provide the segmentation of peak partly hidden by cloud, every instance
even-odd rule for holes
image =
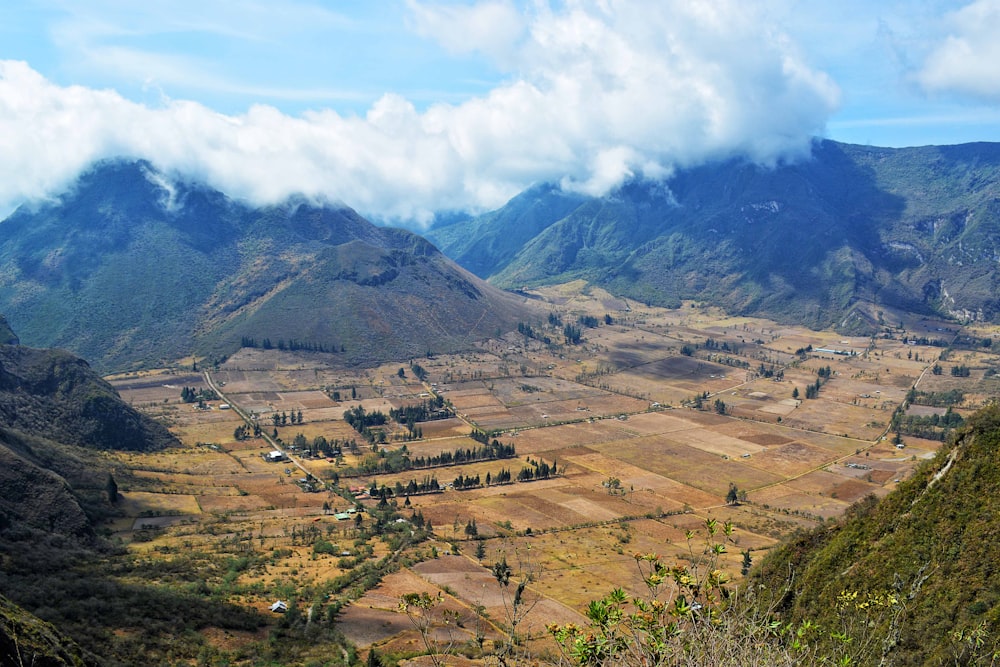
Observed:
[[[458,54],[478,50],[509,76],[506,82],[485,95],[457,104],[436,104],[419,111],[403,97],[387,93],[361,117],[322,110],[291,117],[270,106],[254,106],[241,115],[225,116],[195,102],[168,100],[154,107],[129,101],[114,91],[55,85],[21,61],[0,61],[0,155],[6,176],[0,180],[0,206],[53,194],[96,159],[118,155],[145,158],[161,169],[203,179],[231,195],[265,204],[296,193],[343,201],[366,215],[387,220],[428,220],[436,211],[492,209],[534,182],[560,182],[566,188],[593,194],[605,193],[630,178],[663,178],[677,167],[738,155],[764,164],[804,156],[837,104],[839,90],[826,75],[811,68],[788,38],[773,27],[765,15],[742,2],[679,0],[627,2],[581,0],[553,9],[539,2],[526,14],[503,2],[482,2],[466,12],[410,1],[416,29]]]

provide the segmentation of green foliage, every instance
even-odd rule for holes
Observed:
[[[4,597],[0,595],[0,664],[15,666],[26,665],[50,665],[54,667],[96,667],[99,663],[95,656],[86,654],[77,644],[50,625],[16,606]]]
[[[908,396],[908,401],[912,404],[916,404],[937,407],[943,407],[948,408],[961,405],[965,398],[964,392],[959,389],[954,389],[950,390],[937,392],[928,392],[916,390],[912,390]]]
[[[582,333],[581,329],[570,324],[566,324],[563,329],[563,335],[567,343],[567,344],[576,345],[582,341]]]
[[[182,402],[187,403],[192,403],[216,400],[219,398],[215,391],[208,388],[197,389],[186,386],[182,388],[181,397]]]
[[[326,540],[319,537],[313,544],[313,553],[316,554],[334,555],[339,552],[337,546]]]
[[[964,423],[963,417],[949,407],[944,414],[933,414],[924,416],[899,414],[895,416],[891,427],[898,433],[932,440],[944,440],[952,429],[959,427]]]
[[[106,484],[106,491],[109,503],[116,504],[119,499],[119,493],[118,486],[112,474],[109,473]]]
[[[905,613],[893,612],[878,622],[888,635],[893,664],[952,664],[959,656],[978,655],[976,660],[964,658],[956,664],[982,664],[977,660],[989,657],[1000,634],[1000,600],[992,583],[993,544],[1000,508],[1000,469],[994,461],[1000,442],[1000,407],[990,406],[973,415],[933,459],[920,466],[913,477],[879,503],[873,497],[858,504],[840,521],[802,535],[773,551],[756,571],[753,582],[770,587],[794,572],[796,585],[783,600],[790,620],[809,618],[825,627],[833,624],[838,602],[846,589],[863,600],[878,595],[894,596]],[[980,636],[980,641],[968,644],[971,636]]]
[[[726,497],[726,503],[729,505],[734,505],[738,504],[739,500],[739,492],[737,487],[734,482],[730,482],[728,491]]]
[[[620,588],[590,603],[587,610],[588,627],[554,624],[547,626],[569,664],[592,667],[667,665],[713,665],[721,667],[741,667],[749,664],[839,666],[881,664],[894,648],[904,608],[899,596],[882,591],[863,593],[843,589],[833,605],[826,625],[810,618],[788,621],[781,620],[778,608],[788,588],[784,586],[772,589],[756,584],[737,589],[721,566],[721,557],[733,541],[733,525],[707,519],[701,541],[694,532],[688,532],[687,564],[668,565],[654,554],[637,553],[634,557],[639,576],[646,587],[642,595],[630,595]],[[743,570],[750,569],[750,551],[743,551]]]

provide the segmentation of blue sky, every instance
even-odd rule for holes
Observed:
[[[420,0],[317,2],[214,1],[41,0],[0,3],[0,209],[56,193],[96,159],[118,155],[144,157],[165,170],[203,179],[231,194],[260,202],[277,201],[295,192],[344,202],[373,217],[387,221],[426,222],[438,211],[493,209],[524,188],[542,181],[589,193],[603,193],[634,177],[667,179],[675,169],[737,155],[766,164],[807,158],[812,136],[888,147],[1000,140],[1000,0],[882,2],[799,0],[621,0],[430,2]]]

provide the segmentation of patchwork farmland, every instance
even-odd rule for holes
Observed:
[[[170,370],[110,378],[124,399],[168,423],[185,447],[151,454],[116,453],[127,516],[110,527],[131,549],[154,557],[181,549],[258,554],[255,565],[233,575],[230,599],[265,612],[276,598],[313,608],[318,590],[346,636],[363,650],[371,646],[401,655],[421,652],[421,634],[398,603],[403,595],[426,592],[435,599],[436,624],[422,636],[453,646],[499,642],[512,632],[511,610],[490,568],[502,560],[524,579],[530,607],[515,629],[527,642],[547,642],[546,622],[582,622],[586,603],[617,586],[637,593],[642,586],[633,553],[659,553],[668,560],[690,558],[689,534],[710,519],[733,522],[737,530],[723,563],[737,573],[746,554],[754,560],[791,531],[825,522],[868,494],[882,496],[936,450],[940,441],[896,433],[889,428],[903,407],[917,415],[946,409],[917,404],[917,396],[932,402],[954,389],[963,395],[951,408],[966,414],[995,390],[1000,358],[990,348],[959,345],[963,337],[993,339],[993,330],[959,330],[954,323],[915,321],[872,338],[845,337],[692,307],[659,310],[564,286],[537,294],[552,304],[550,323],[532,323],[533,336],[510,334],[464,354],[408,359],[376,368],[343,368],[336,355],[244,350],[204,373]],[[361,433],[344,419],[349,410],[371,415],[429,404],[445,406],[435,419],[408,424],[389,419]],[[368,564],[392,563],[371,586],[339,585]],[[515,450],[510,458],[471,456],[483,443],[483,435]],[[580,345],[566,345],[558,334],[561,322],[586,322]],[[393,539],[379,539],[381,507],[393,510]],[[183,386],[210,396],[200,404],[181,402]],[[955,365],[974,368],[967,378],[936,370]],[[398,538],[401,533],[427,536],[412,543]],[[523,470],[531,470],[532,480],[517,481]],[[444,458],[447,464],[412,465]]]

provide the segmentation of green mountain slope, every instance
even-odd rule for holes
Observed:
[[[813,619],[829,632],[839,628],[846,613],[857,626],[876,625],[876,634],[888,639],[889,665],[979,664],[975,658],[1000,647],[1000,579],[997,575],[996,538],[1000,530],[1000,466],[996,465],[1000,445],[1000,408],[993,406],[972,417],[953,443],[943,448],[912,477],[882,501],[861,501],[843,520],[799,537],[771,553],[755,576],[771,590],[783,590],[790,579],[791,584],[779,608],[793,617]],[[844,592],[866,601],[889,593],[897,599],[897,604],[859,609],[855,600],[845,605]],[[986,631],[979,649],[955,636],[954,632]]]
[[[52,626],[24,611],[0,595],[0,664],[14,666],[29,665],[36,667],[87,667],[99,665],[99,660],[83,652],[76,644],[61,634]]]
[[[567,213],[572,197],[541,189],[531,198],[516,198],[498,212],[435,229],[427,234],[448,254],[497,285],[516,287],[582,278],[638,300],[671,306],[683,299],[707,300],[735,312],[753,313],[820,326],[848,324],[855,309],[869,314],[883,306],[956,317],[995,320],[1000,314],[997,266],[1000,248],[1000,144],[888,149],[824,142],[816,143],[811,161],[771,169],[734,161],[679,172],[666,184],[631,183],[604,198],[580,198]],[[494,243],[493,239],[521,239],[525,230],[533,233],[518,249]],[[553,212],[545,219],[546,201]]]
[[[15,345],[0,344],[0,529],[35,530],[82,538],[94,537],[86,506],[88,502],[96,506],[106,505],[105,487],[108,471],[94,451],[113,449],[149,451],[177,443],[164,426],[141,414],[122,401],[115,390],[94,372],[86,362],[64,351],[36,349]]]
[[[38,347],[61,347],[75,352],[105,371],[170,362],[189,353],[214,356],[235,352],[244,338],[290,342],[340,352],[348,362],[372,361],[457,349],[500,328],[512,328],[524,310],[521,301],[490,286],[455,265],[422,238],[401,230],[378,228],[345,207],[320,207],[296,199],[279,206],[254,208],[196,183],[172,181],[143,162],[113,161],[96,166],[59,200],[20,209],[0,224],[0,307],[25,342]]]
[[[205,642],[199,631],[208,628],[253,633],[263,621],[251,611],[209,599],[193,591],[144,577],[141,566],[100,537],[99,522],[120,512],[109,495],[109,474],[127,483],[129,471],[111,471],[103,449],[150,450],[176,442],[163,427],[138,415],[84,362],[64,352],[0,344],[0,592],[0,665],[79,666],[192,663]],[[205,576],[193,566],[178,569],[193,582]]]
[[[0,426],[69,444],[98,449],[148,450],[176,442],[165,427],[136,411],[121,401],[114,389],[94,372],[86,362],[64,351],[35,349],[16,345],[0,345]]]
[[[459,264],[479,276],[486,277],[495,272],[497,266],[504,266],[513,260],[525,245],[549,226],[577,209],[586,197],[562,192],[555,186],[543,185],[531,188],[517,196],[501,209],[473,218],[467,218],[430,229],[425,235]]]

